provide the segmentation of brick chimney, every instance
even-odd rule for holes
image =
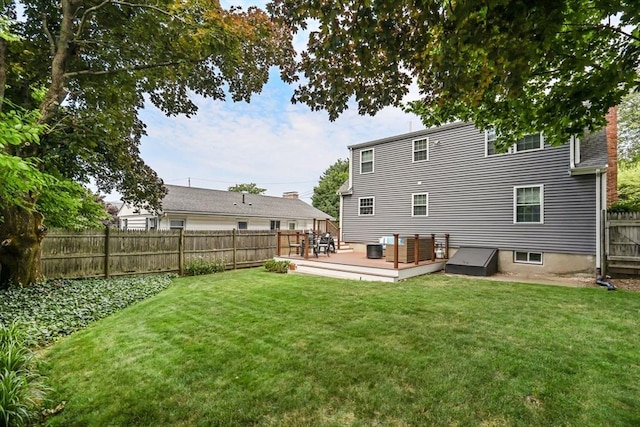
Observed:
[[[607,208],[618,200],[617,183],[617,134],[617,107],[611,107],[606,116],[607,122],[606,131],[607,147],[608,167],[606,175],[607,179]]]
[[[282,197],[288,199],[298,199],[299,197],[299,193],[296,191],[292,191],[288,192],[284,192]]]

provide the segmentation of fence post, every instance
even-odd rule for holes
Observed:
[[[276,246],[276,252],[278,257],[281,256],[281,232],[282,231],[278,230],[276,235],[277,239]]]
[[[415,234],[414,237],[414,263],[415,265],[419,265],[419,234]]]
[[[105,227],[105,231],[104,254],[105,254],[104,261],[104,274],[105,278],[109,278],[110,274],[109,268],[110,260],[109,261],[110,255],[110,228],[107,224]]]
[[[232,231],[232,245],[233,247],[232,254],[233,270],[237,269],[237,232],[235,228]]]
[[[179,265],[178,267],[179,271],[179,275],[182,276],[184,275],[184,260],[185,262],[184,255],[184,228],[181,228],[179,232],[178,246],[179,258]]]
[[[600,228],[605,230],[602,241],[601,239],[601,269],[600,273],[602,276],[606,276],[608,272],[608,261],[610,241],[610,228],[608,214],[605,210],[601,216],[602,216],[603,227]]]

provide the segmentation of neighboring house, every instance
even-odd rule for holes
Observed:
[[[146,211],[141,211],[125,204],[119,213],[120,228],[133,230],[166,229],[213,230],[227,230],[236,229],[241,230],[312,229],[315,221],[322,221],[332,218],[327,214],[311,206],[298,198],[298,192],[284,193],[283,197],[276,197],[171,185],[166,185],[168,192],[162,202],[162,211],[156,214]]]
[[[601,264],[602,254],[603,217],[609,196],[611,201],[616,198],[615,181],[616,120],[614,111],[609,117],[609,126],[601,131],[555,148],[545,144],[543,134],[529,135],[512,147],[508,153],[496,154],[493,145],[495,133],[481,131],[468,123],[457,123],[350,146],[350,174],[348,182],[340,189],[341,199],[340,213],[342,240],[357,248],[362,244],[377,242],[382,235],[450,234],[451,255],[462,246],[499,248],[499,269],[504,272],[545,273],[593,272]]]

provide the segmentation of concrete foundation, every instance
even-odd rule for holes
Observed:
[[[543,264],[540,265],[536,264],[519,263],[514,262],[514,255],[513,251],[501,250],[499,252],[498,268],[500,272],[520,274],[560,274],[583,273],[595,273],[595,255],[589,255],[565,254],[543,252]]]

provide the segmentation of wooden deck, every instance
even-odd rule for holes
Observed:
[[[311,255],[307,261],[301,256],[293,255],[289,256],[285,255],[276,257],[276,260],[286,260],[295,265],[295,270],[291,270],[290,273],[309,274],[330,277],[370,281],[397,282],[408,278],[431,273],[443,270],[447,259],[442,259],[422,261],[417,265],[413,263],[398,263],[398,270],[394,269],[394,263],[385,261],[385,259],[368,259],[365,253],[356,252],[332,253],[329,257],[321,253],[317,258]]]

